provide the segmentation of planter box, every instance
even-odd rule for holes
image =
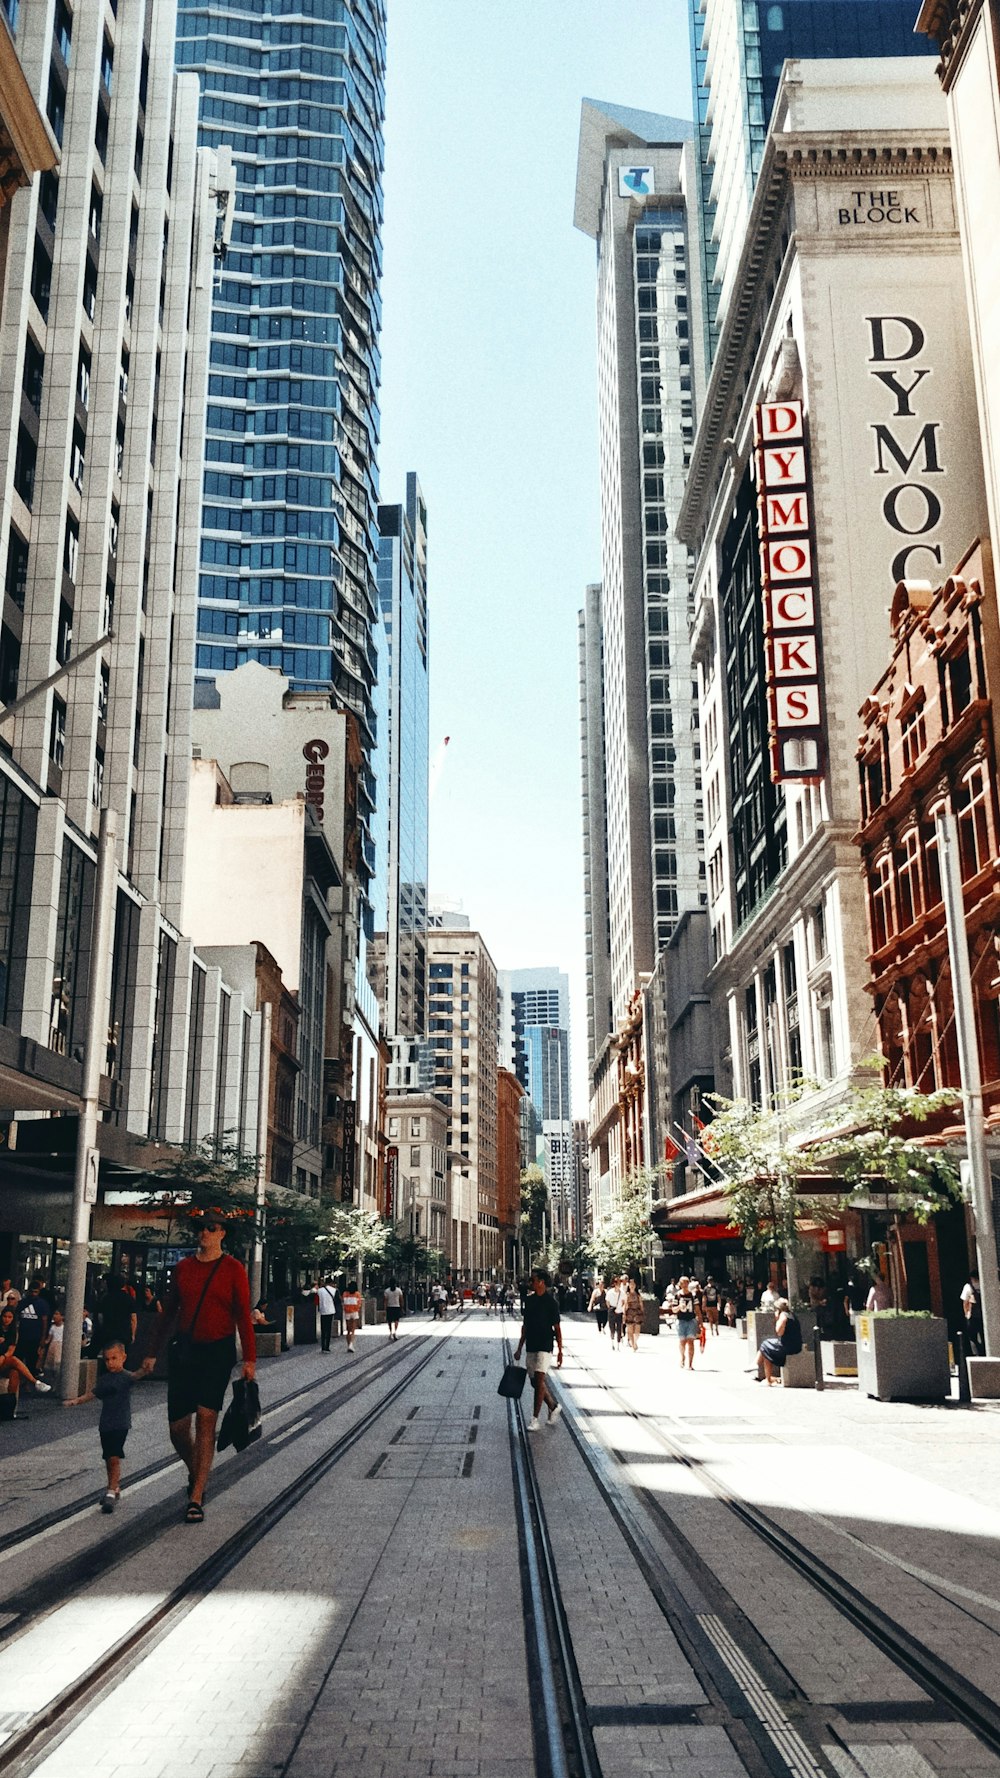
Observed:
[[[830,1343],[831,1357],[830,1366],[835,1376],[858,1376],[857,1349],[856,1340],[849,1341],[834,1341]]]
[[[936,1317],[918,1318],[887,1316],[864,1313],[855,1316],[859,1388],[861,1392],[881,1400],[946,1400],[950,1394],[950,1372],[946,1321]]]
[[[660,1330],[660,1305],[655,1296],[643,1293],[644,1319],[641,1331],[645,1334],[659,1335]]]

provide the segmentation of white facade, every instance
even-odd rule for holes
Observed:
[[[943,573],[986,524],[969,345],[944,109],[929,61],[788,63],[763,163],[746,241],[706,400],[680,530],[697,554],[695,633],[705,751],[706,827],[713,964],[710,978],[718,1044],[716,1077],[721,1089],[765,1103],[803,1073],[836,1090],[873,1049],[865,917],[853,835],[858,823],[857,714],[885,652],[885,610],[896,582]],[[768,759],[767,697],[755,490],[751,473],[755,408],[764,401],[801,401],[806,425],[823,725],[822,769],[814,781],[772,783]],[[856,171],[877,164],[877,181]]]
[[[457,1262],[451,1247],[450,1175],[447,1140],[448,1111],[438,1099],[428,1094],[389,1093],[386,1102],[386,1123],[389,1157],[396,1150],[396,1197],[387,1210],[399,1232],[442,1254],[449,1266]]]

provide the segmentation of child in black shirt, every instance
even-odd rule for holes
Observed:
[[[134,1383],[143,1379],[147,1372],[143,1370],[129,1371],[125,1369],[126,1350],[122,1341],[110,1341],[103,1350],[105,1370],[97,1379],[93,1390],[66,1401],[64,1405],[74,1407],[98,1398],[102,1404],[99,1425],[100,1440],[107,1473],[107,1488],[100,1502],[102,1512],[108,1514],[113,1511],[120,1497],[120,1477],[126,1437],[131,1425],[131,1390]]]

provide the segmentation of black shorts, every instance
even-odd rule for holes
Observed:
[[[112,1458],[123,1459],[125,1452],[124,1448],[128,1429],[114,1429],[108,1430],[100,1429],[100,1438],[102,1455],[105,1460]]]
[[[387,1323],[391,1325],[398,1324],[401,1314],[400,1308],[389,1307],[386,1311],[386,1317]]]
[[[231,1373],[236,1361],[235,1339],[231,1337],[211,1342],[196,1342],[188,1358],[180,1359],[174,1354],[170,1355],[168,1377],[168,1420],[172,1422],[186,1418],[200,1407],[217,1412],[222,1408]]]

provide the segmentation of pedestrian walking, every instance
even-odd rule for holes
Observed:
[[[18,1321],[17,1355],[33,1375],[41,1369],[39,1357],[40,1349],[47,1336],[51,1318],[51,1305],[44,1291],[41,1278],[35,1278],[31,1283],[28,1294],[21,1302]]]
[[[759,1305],[761,1309],[765,1310],[774,1309],[779,1299],[777,1295],[769,1282],[766,1282],[761,1293]]]
[[[719,1327],[719,1290],[710,1274],[706,1279],[702,1299],[704,1320],[712,1336],[718,1337]]]
[[[124,1459],[126,1438],[131,1427],[131,1390],[134,1383],[145,1379],[151,1372],[144,1366],[132,1372],[126,1369],[126,1352],[122,1341],[113,1341],[103,1348],[104,1369],[97,1379],[93,1389],[63,1402],[66,1407],[77,1406],[96,1399],[102,1403],[98,1428],[103,1458],[105,1462],[107,1486],[100,1503],[101,1511],[106,1514],[113,1512],[120,1498],[121,1465]]]
[[[624,1290],[621,1279],[615,1277],[605,1291],[608,1311],[611,1349],[615,1351],[620,1346],[623,1326],[622,1309]]]
[[[136,1303],[119,1276],[113,1275],[108,1279],[106,1292],[97,1305],[97,1322],[98,1342],[100,1350],[120,1340],[128,1352],[135,1340],[137,1325]]]
[[[588,1312],[594,1313],[598,1331],[602,1335],[608,1323],[608,1309],[605,1286],[603,1280],[599,1278],[594,1285],[588,1305]]]
[[[801,1352],[803,1343],[801,1326],[796,1316],[792,1313],[788,1299],[779,1297],[775,1306],[776,1313],[775,1332],[763,1340],[757,1355],[758,1369],[757,1381],[766,1381],[770,1388],[777,1379],[780,1383],[780,1374],[788,1357]]]
[[[973,1270],[960,1295],[960,1301],[962,1314],[961,1329],[965,1334],[968,1354],[976,1356],[985,1356],[984,1331],[979,1276],[977,1271]]]
[[[404,1300],[403,1292],[394,1277],[383,1293],[388,1333],[391,1342],[398,1339],[398,1328]]]
[[[684,1276],[678,1281],[676,1301],[676,1317],[681,1369],[693,1370],[695,1342],[698,1336],[701,1319],[700,1304],[696,1293],[692,1291],[690,1278]]]
[[[638,1343],[644,1319],[644,1307],[640,1290],[637,1281],[633,1278],[629,1278],[626,1283],[622,1312],[626,1336],[629,1347],[634,1352],[638,1350]]]
[[[333,1278],[328,1277],[317,1286],[317,1298],[320,1321],[321,1349],[322,1353],[330,1353],[332,1332],[337,1306],[337,1292]]]
[[[174,1270],[156,1338],[154,1353],[143,1361],[143,1371],[152,1373],[168,1330],[175,1328],[168,1351],[168,1417],[171,1442],[188,1470],[188,1502],[184,1518],[189,1525],[203,1522],[206,1486],[214,1455],[217,1420],[236,1359],[235,1334],[239,1333],[243,1354],[242,1375],[247,1382],[255,1378],[256,1350],[246,1269],[237,1258],[223,1252],[224,1218],[209,1212],[199,1224],[197,1254],[181,1260]]]
[[[543,1267],[535,1267],[531,1274],[531,1293],[526,1297],[520,1336],[514,1356],[516,1362],[525,1350],[525,1365],[533,1386],[533,1414],[528,1427],[529,1432],[536,1432],[541,1428],[540,1414],[543,1404],[547,1404],[549,1423],[557,1418],[561,1410],[546,1380],[553,1363],[553,1350],[557,1351],[555,1368],[561,1368],[563,1357],[561,1318],[558,1302],[551,1290],[549,1273]]]
[[[351,1279],[342,1294],[342,1298],[348,1354],[356,1354],[355,1342],[362,1315],[362,1299],[356,1279]]]
[[[58,1375],[61,1363],[64,1329],[64,1317],[61,1309],[55,1307],[52,1317],[52,1321],[38,1354],[37,1375],[44,1376],[47,1371]]]
[[[45,1382],[38,1379],[21,1358],[17,1357],[18,1334],[16,1318],[13,1310],[5,1307],[0,1314],[0,1379],[6,1380],[8,1394],[14,1397],[14,1414],[10,1417],[16,1417],[19,1394],[22,1383],[26,1382],[31,1385],[41,1394],[49,1393],[51,1387]]]
[[[892,1308],[894,1304],[892,1289],[888,1281],[879,1274],[874,1279],[867,1296],[865,1307],[867,1312],[877,1312]]]

